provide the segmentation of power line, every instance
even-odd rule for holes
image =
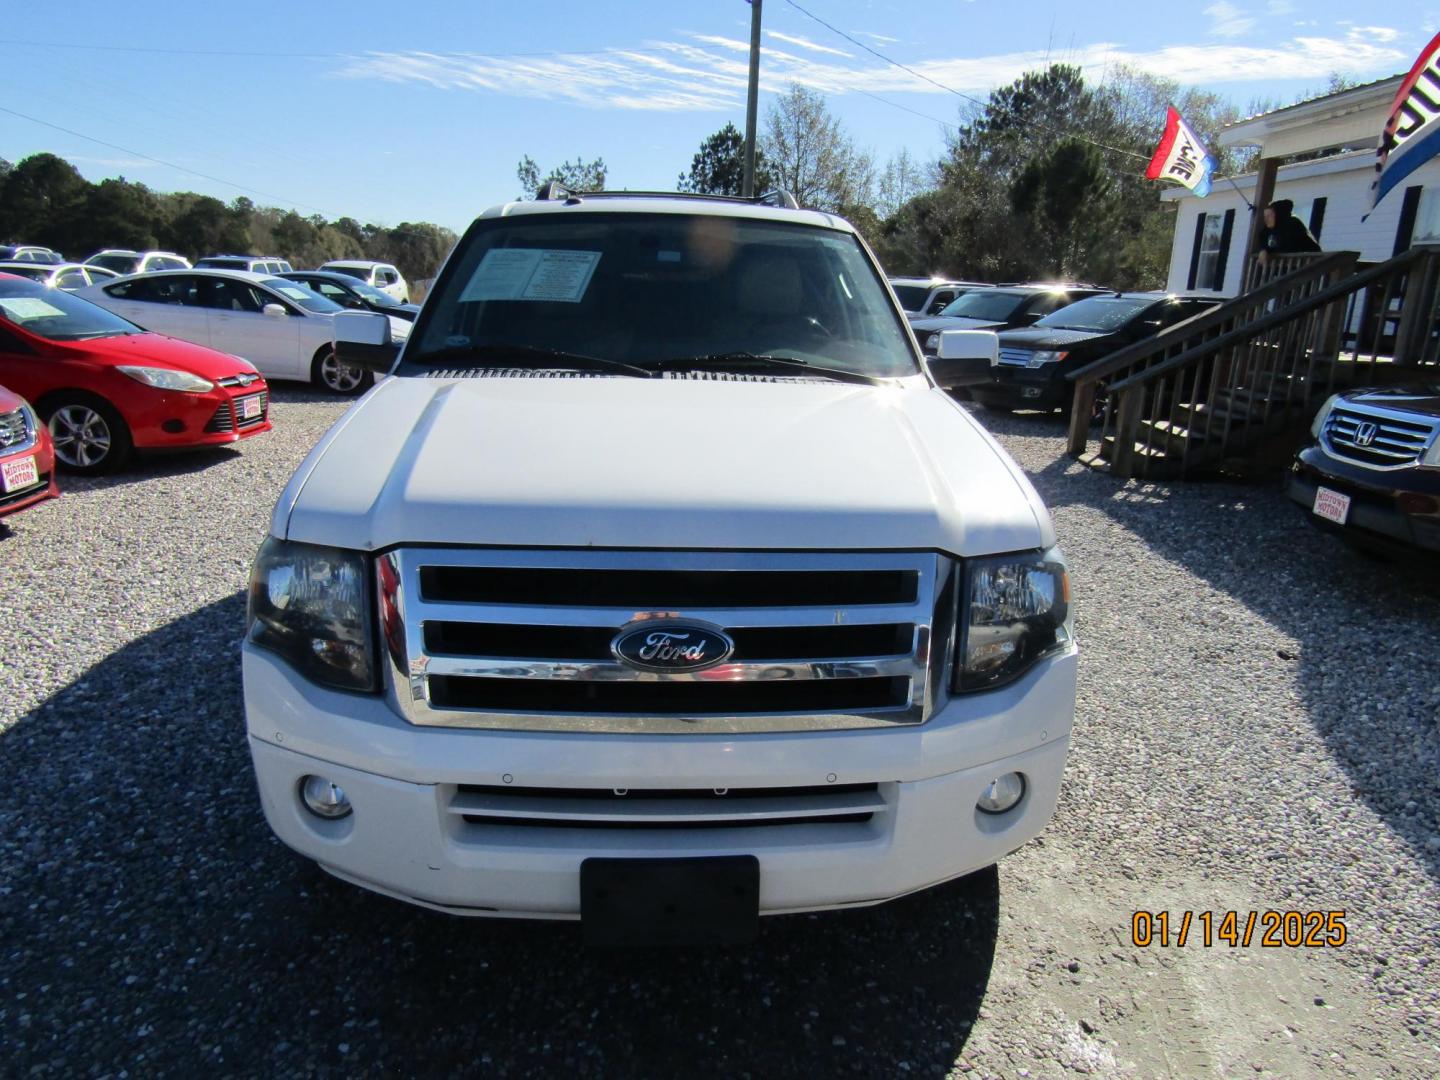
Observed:
[[[324,209],[278,195],[240,185],[216,176],[189,168],[53,123],[0,105],[2,112],[136,157],[244,192],[310,210],[328,216]]]
[[[982,108],[986,107],[987,103],[936,80],[884,54],[809,11],[794,0],[784,0],[788,5],[857,47],[885,62],[908,73],[914,77]],[[1047,130],[1050,134],[1075,139],[1104,150],[1142,160],[1149,160],[1148,156],[1134,151],[1108,145],[1082,135],[1066,132],[1061,132],[1037,123],[1037,127]]]

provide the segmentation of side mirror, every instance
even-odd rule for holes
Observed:
[[[261,312],[264,316],[275,318],[288,318],[288,313],[286,309],[283,305],[276,303],[267,303],[262,307]]]
[[[936,357],[928,360],[928,368],[932,378],[941,389],[952,389],[991,381],[991,369],[999,363],[999,340],[996,332],[980,330],[950,330],[941,332]]]
[[[401,346],[392,340],[390,316],[368,311],[341,311],[332,316],[337,360],[342,364],[379,373],[387,373],[394,364]]]

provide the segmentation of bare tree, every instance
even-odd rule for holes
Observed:
[[[793,193],[802,206],[831,211],[842,211],[872,204],[874,186],[874,164],[869,154],[857,149],[836,118],[829,113],[824,96],[793,82],[787,92],[775,101],[768,112],[761,148],[777,183]]]
[[[909,153],[907,149],[903,148],[890,158],[878,181],[875,209],[880,218],[890,218],[908,201],[934,186],[927,182],[924,169]]]

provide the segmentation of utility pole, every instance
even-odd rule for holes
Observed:
[[[752,10],[748,90],[744,152],[744,165],[742,194],[749,199],[755,196],[755,154],[761,33],[762,0],[749,0]]]

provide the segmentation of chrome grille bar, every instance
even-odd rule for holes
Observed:
[[[1440,426],[1412,413],[1402,417],[1380,409],[1346,402],[1333,408],[1323,427],[1322,437],[1327,449],[1335,455],[1375,469],[1403,468],[1415,464],[1437,437]],[[1375,425],[1368,442],[1359,441],[1362,425]]]
[[[376,560],[381,611],[393,705],[412,724],[516,730],[699,734],[888,726],[923,723],[943,682],[931,673],[945,658],[932,656],[931,640],[938,599],[954,566],[934,553],[753,553],[561,551],[400,548]],[[703,622],[735,633],[738,644],[747,630],[781,638],[785,652],[778,657],[761,641],[747,657],[741,648],[725,662],[696,672],[639,671],[610,652],[612,638],[636,622],[658,618]],[[653,603],[673,594],[712,597],[719,575],[734,575],[724,607],[669,605],[615,607],[616,592],[632,587]],[[530,588],[552,602],[557,588],[578,583],[606,606],[527,603],[521,594]],[[883,627],[861,640],[840,643],[870,655],[835,655],[835,627]],[[862,595],[878,602],[824,605],[814,593],[817,582],[839,594]],[[470,596],[504,595],[505,602],[457,600],[455,592]],[[804,603],[774,607],[778,595],[806,598]],[[505,638],[505,627],[515,627],[516,643]]]

